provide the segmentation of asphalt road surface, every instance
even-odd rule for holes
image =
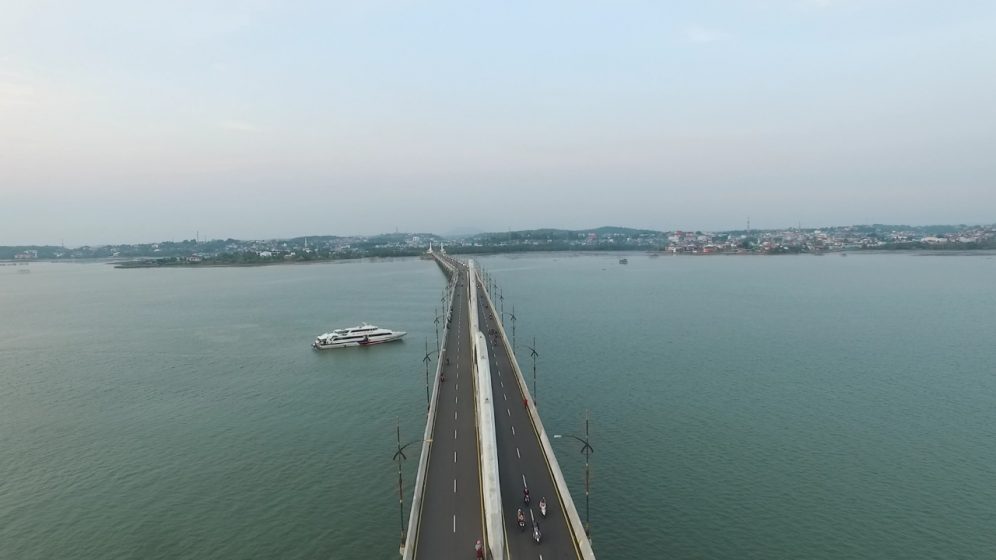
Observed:
[[[542,452],[538,433],[529,418],[522,393],[505,346],[493,333],[501,317],[487,306],[483,289],[478,283],[479,324],[488,339],[494,400],[500,482],[508,552],[512,560],[525,558],[545,560],[581,558],[557,493],[550,468]],[[532,539],[532,525],[534,521],[539,525],[542,536],[539,545]],[[526,522],[526,529],[519,529],[515,514],[520,507],[523,511]],[[548,517],[541,518],[539,502],[545,495]],[[523,499],[525,486],[530,490],[530,504],[526,505]]]
[[[414,558],[439,560],[448,559],[474,558],[474,544],[479,539],[483,540],[483,509],[474,403],[473,349],[468,316],[467,268],[460,266],[458,280],[460,284],[455,291],[453,310],[444,351],[442,357],[445,381],[441,382],[437,397],[435,423],[433,427],[420,519],[414,540]]]

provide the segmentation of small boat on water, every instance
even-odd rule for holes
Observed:
[[[628,264],[628,260],[627,258],[623,258],[618,260],[619,264],[624,264],[622,265]]]
[[[367,324],[344,329],[339,329],[318,336],[311,346],[317,350],[322,350],[354,346],[368,346],[398,340],[408,333],[401,331],[394,331]]]

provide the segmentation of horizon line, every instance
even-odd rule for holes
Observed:
[[[85,247],[96,247],[150,245],[166,243],[183,243],[194,239],[196,243],[231,240],[236,241],[285,241],[293,239],[334,237],[339,238],[368,238],[393,235],[401,235],[416,236],[420,235],[431,236],[441,239],[462,239],[484,235],[505,234],[545,230],[572,232],[591,232],[602,229],[622,229],[663,234],[679,232],[725,233],[743,231],[755,231],[759,232],[793,230],[799,231],[854,227],[897,226],[915,228],[946,227],[960,227],[964,228],[981,227],[996,227],[996,221],[989,223],[978,223],[974,224],[962,223],[938,223],[917,225],[907,224],[866,223],[842,225],[827,225],[815,227],[790,226],[786,227],[740,228],[716,230],[702,229],[681,229],[661,230],[624,226],[613,226],[607,225],[590,228],[577,229],[548,227],[500,231],[485,231],[469,234],[447,236],[429,232],[406,231],[384,232],[369,235],[357,234],[313,234],[282,237],[246,238],[225,237],[201,240],[199,235],[192,238],[183,239],[179,242],[174,239],[143,242],[88,243],[67,246],[63,241],[60,245],[44,244],[20,244],[12,245],[0,244],[0,247],[61,247],[67,249],[75,249]]]

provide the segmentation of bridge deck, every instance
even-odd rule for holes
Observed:
[[[443,353],[439,358],[444,364],[442,370],[446,382],[441,382],[437,394],[435,423],[433,427],[418,528],[414,537],[414,557],[430,559],[455,558],[472,558],[474,542],[483,538],[483,513],[474,404],[473,348],[468,317],[467,269],[461,265],[457,278],[461,286],[455,290],[451,321]]]
[[[551,468],[542,449],[539,435],[524,405],[524,396],[505,344],[499,339],[495,339],[489,332],[501,318],[488,305],[483,288],[477,285],[481,329],[488,337],[492,374],[501,490],[508,550],[510,558],[537,558],[545,560],[571,558],[582,558],[556,490]],[[531,538],[531,522],[534,518],[539,523],[542,534],[541,544],[536,544]],[[516,510],[523,508],[526,520],[526,530],[520,530],[516,520]],[[539,501],[544,495],[547,501],[548,515],[546,519],[540,517]],[[523,484],[528,485],[532,501],[528,506],[523,503]]]

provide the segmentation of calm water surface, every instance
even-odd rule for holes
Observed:
[[[585,409],[591,409],[593,446],[591,512],[595,550],[601,558],[996,558],[996,371],[996,260],[991,256],[852,255],[843,257],[629,257],[629,265],[617,265],[618,255],[481,257],[502,288],[506,314],[514,302],[519,353],[536,338],[539,403],[548,432],[580,433]],[[105,265],[31,264],[31,275],[0,266],[0,558],[396,558],[399,526],[393,450],[396,417],[407,439],[420,438],[424,420],[424,340],[434,343],[433,319],[444,281],[434,264],[416,260],[254,268],[115,270]],[[403,343],[315,354],[308,346],[315,333],[365,320],[411,332]],[[560,463],[583,512],[583,459],[574,443],[555,439]],[[408,490],[416,467],[414,459],[404,466]]]

